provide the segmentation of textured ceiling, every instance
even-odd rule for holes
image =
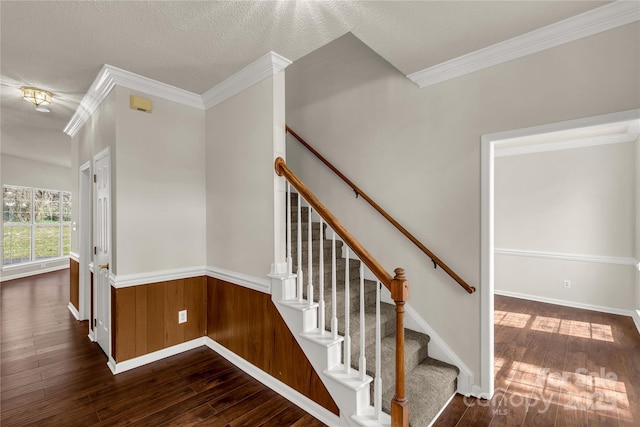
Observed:
[[[0,5],[2,138],[0,148],[2,152],[69,166],[69,139],[60,134],[103,64],[108,64],[200,94],[211,88],[271,49],[293,61],[350,31],[406,75],[602,5],[607,2],[581,1],[520,1],[516,2],[470,1],[377,1],[373,2],[317,1],[146,2],[142,1],[66,2],[19,2],[1,1]],[[55,96],[51,114],[36,113],[32,106],[19,99],[19,88],[24,85],[33,85],[53,92]],[[29,140],[52,132],[48,145]]]

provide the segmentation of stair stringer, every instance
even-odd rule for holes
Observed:
[[[340,426],[348,427],[373,426],[387,427],[391,425],[391,417],[383,412],[378,420],[372,416],[373,408],[370,403],[370,389],[371,377],[365,375],[365,380],[360,380],[358,370],[352,369],[348,376],[344,371],[344,366],[341,362],[341,355],[343,340],[341,335],[335,341],[329,332],[321,335],[317,327],[317,303],[309,305],[305,299],[302,304],[295,299],[282,299],[293,294],[291,290],[296,288],[296,276],[285,276],[277,277],[271,274],[272,282],[272,301],[316,372],[334,400],[340,411]]]
[[[474,373],[459,357],[424,319],[409,303],[405,303],[405,328],[430,336],[429,347],[429,357],[448,363],[455,366],[460,370],[457,379],[457,393],[467,396],[473,395],[474,377]],[[389,291],[384,287],[382,287],[380,299],[383,302],[394,304]]]

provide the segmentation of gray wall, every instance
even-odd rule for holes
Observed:
[[[113,226],[117,239],[116,274],[123,275],[195,267],[202,267],[205,263],[206,240],[205,217],[205,137],[204,111],[116,86],[116,156],[117,170],[114,176],[117,190],[115,194],[117,223]],[[153,106],[151,114],[129,109],[129,101],[132,94],[151,99]]]
[[[287,70],[287,122],[366,192],[472,285],[479,286],[480,274],[480,138],[485,134],[637,108],[640,104],[638,23],[634,23],[422,89],[418,88],[388,63],[351,35],[347,35],[295,62]],[[317,161],[290,139],[287,148],[288,162],[295,171],[388,270],[401,265],[406,269],[410,285],[410,303],[476,374],[478,382],[480,369],[480,293],[469,295],[439,269],[435,271],[429,260],[350,191]]]
[[[6,154],[1,154],[1,177],[2,185],[17,185],[21,186],[66,191],[71,191],[72,189],[70,168],[47,163]]]
[[[274,109],[274,102],[281,97],[284,90],[283,75],[276,75],[263,80],[250,88],[206,111],[206,129],[207,237],[207,265],[255,277],[265,278],[274,260],[274,120],[281,115]]]
[[[635,258],[636,182],[636,141],[616,144],[495,158],[495,249],[530,251],[544,254],[555,253],[625,258]],[[634,308],[636,271],[634,266],[535,258],[496,254],[495,263],[495,291],[506,291],[618,309],[630,309]],[[565,289],[562,284],[564,279],[571,280],[571,288]]]

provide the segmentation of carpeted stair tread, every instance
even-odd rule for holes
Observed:
[[[410,408],[409,415],[411,427],[426,427],[448,400],[456,392],[458,368],[454,366],[431,358],[427,358],[409,372],[405,372],[405,389]],[[394,388],[386,388],[382,395],[383,408],[384,412],[390,412],[390,403],[394,395]]]
[[[415,427],[426,427],[455,391],[458,368],[428,357],[428,348],[429,336],[405,328],[405,390],[410,403],[410,426]],[[390,414],[390,403],[394,393],[395,382],[395,305],[381,302],[381,356],[383,396],[383,410]],[[322,243],[324,259],[324,280],[325,330],[330,331],[332,309],[331,302],[331,281],[332,241],[326,237],[332,231],[323,223],[322,241],[320,237],[320,223],[312,220],[311,226],[312,266],[312,280],[314,292],[314,301],[319,302],[319,248]],[[360,354],[360,288],[359,279],[360,260],[349,259],[349,263],[351,366],[358,370]],[[303,294],[306,300],[308,283],[307,271],[308,265],[308,254],[309,208],[301,205],[300,224],[299,228],[297,211],[298,199],[296,194],[291,195],[291,232],[293,268],[295,274],[297,267],[297,234],[301,233],[302,268],[304,285]],[[375,376],[375,281],[365,280],[365,338],[367,375]],[[342,257],[347,248],[340,239],[336,237],[336,316],[338,320],[338,333],[344,337],[345,279],[346,259]],[[373,401],[373,382],[370,387]]]
[[[405,329],[405,376],[419,364],[428,357],[428,345],[429,337],[424,334],[407,329]],[[381,359],[382,373],[381,377],[383,390],[393,389],[395,378],[395,358],[396,336],[394,332],[381,339]],[[370,354],[371,358],[367,360],[368,373],[373,376],[375,367],[375,343],[366,348],[366,354]]]

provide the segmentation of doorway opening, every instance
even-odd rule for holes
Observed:
[[[584,136],[585,129],[601,129],[625,122],[637,121],[640,117],[640,110],[630,110],[621,112],[551,124],[484,135],[481,139],[481,287],[480,291],[481,305],[481,381],[477,395],[489,398],[494,394],[494,317],[495,241],[494,212],[495,161],[496,153],[531,152],[552,150],[576,147],[594,141],[593,134],[589,138]],[[564,135],[563,141],[558,141],[557,135]],[[597,144],[617,142],[621,141],[601,142]]]

